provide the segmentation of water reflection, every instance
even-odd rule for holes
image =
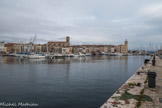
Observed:
[[[72,58],[48,60],[49,59],[27,59],[12,57],[4,57],[0,58],[0,84],[2,87],[0,90],[0,96],[3,97],[3,101],[12,101],[17,102],[21,101],[30,102],[34,102],[39,103],[41,108],[97,108],[101,106],[123,83],[142,65],[144,60],[147,57],[143,56],[91,56],[93,57],[88,57]],[[13,89],[11,91],[7,92],[9,89]]]
[[[128,59],[128,56],[93,56],[91,57],[81,57],[75,58],[77,57],[72,58],[68,57],[70,58],[62,59],[29,59],[25,58],[11,57],[4,57],[0,58],[1,63],[0,61],[0,63],[7,64],[16,64],[14,63],[19,64],[68,64],[78,62],[84,63],[87,62],[97,61],[100,60],[98,61],[105,60],[124,60],[126,65],[128,62],[127,63]]]

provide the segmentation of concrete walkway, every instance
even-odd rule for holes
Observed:
[[[150,98],[151,96],[153,100],[153,104],[148,104],[147,102],[143,102],[142,106],[140,107],[143,108],[162,108],[162,100],[161,101],[160,103],[160,98],[162,99],[162,59],[160,59],[157,55],[156,57],[156,62],[155,66],[150,66],[150,70],[155,72],[157,73],[156,82],[156,88],[148,88],[148,86],[146,86],[145,91],[144,95],[145,94],[146,94],[150,96]]]
[[[138,102],[137,99],[131,98],[125,99],[121,99],[121,97],[126,91],[132,95],[137,95],[139,96],[142,89],[144,89],[146,84],[145,82],[147,78],[147,74],[146,74],[150,68],[150,66],[153,64],[150,62],[145,65],[144,65],[138,69],[136,73],[129,78],[117,91],[118,92],[116,92],[100,107],[103,108],[136,108]],[[140,83],[140,86],[136,86],[136,84],[137,84]],[[152,102],[148,102],[151,104],[152,104]],[[128,96],[123,96],[126,97],[130,97]]]
[[[154,66],[152,66],[152,60],[153,58],[150,59],[150,63],[149,61],[146,65],[144,65],[130,78],[113,94],[101,107],[102,108],[137,108],[137,107],[139,103],[138,99],[141,97],[139,96],[144,96],[145,94],[146,98],[148,95],[150,100],[151,97],[152,101],[146,101],[141,100],[140,102],[139,108],[162,108],[162,99],[160,103],[160,98],[162,98],[162,61],[157,55],[156,57],[156,65]],[[148,87],[147,74],[148,70],[149,70],[153,71],[157,73],[156,82],[156,88],[150,88]],[[125,94],[127,90],[127,93],[131,95],[132,96],[138,96],[138,98],[129,98],[129,97],[125,95]],[[139,83],[142,85],[140,86],[136,86],[136,85],[132,87],[129,85],[133,84],[137,84]],[[124,100],[121,98],[123,95],[124,94],[124,96],[128,98],[129,99]],[[142,90],[144,90],[144,91],[141,95]]]
[[[156,100],[157,100],[155,104],[155,106],[159,106],[157,107],[162,108],[162,60],[158,57],[156,57],[157,64],[154,68],[152,65],[151,69],[155,69],[156,73],[157,71],[157,76],[156,80],[157,88],[158,88]],[[159,99],[161,98],[161,103]]]

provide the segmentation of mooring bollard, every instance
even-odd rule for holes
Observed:
[[[152,62],[152,66],[155,66],[155,59],[153,59]]]
[[[155,59],[155,54],[153,57],[154,61]]]
[[[144,64],[147,64],[150,60],[149,59],[145,59],[144,62]]]
[[[148,75],[148,87],[152,88],[156,87],[156,72],[149,71],[147,75]]]

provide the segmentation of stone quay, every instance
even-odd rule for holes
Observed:
[[[115,93],[99,108],[162,108],[162,58],[161,60],[159,56],[152,56],[150,59],[145,61],[143,65],[138,69],[136,73],[131,76]],[[152,74],[153,73],[155,74]]]

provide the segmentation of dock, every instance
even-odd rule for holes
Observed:
[[[155,59],[155,65],[154,67],[152,63],[153,57],[151,57],[149,61],[145,64],[142,65],[135,73],[109,98],[100,108],[162,108],[162,59],[159,58],[159,56],[156,56]],[[148,71],[156,72],[156,78],[155,83],[156,81],[156,87],[152,88],[148,87]]]

